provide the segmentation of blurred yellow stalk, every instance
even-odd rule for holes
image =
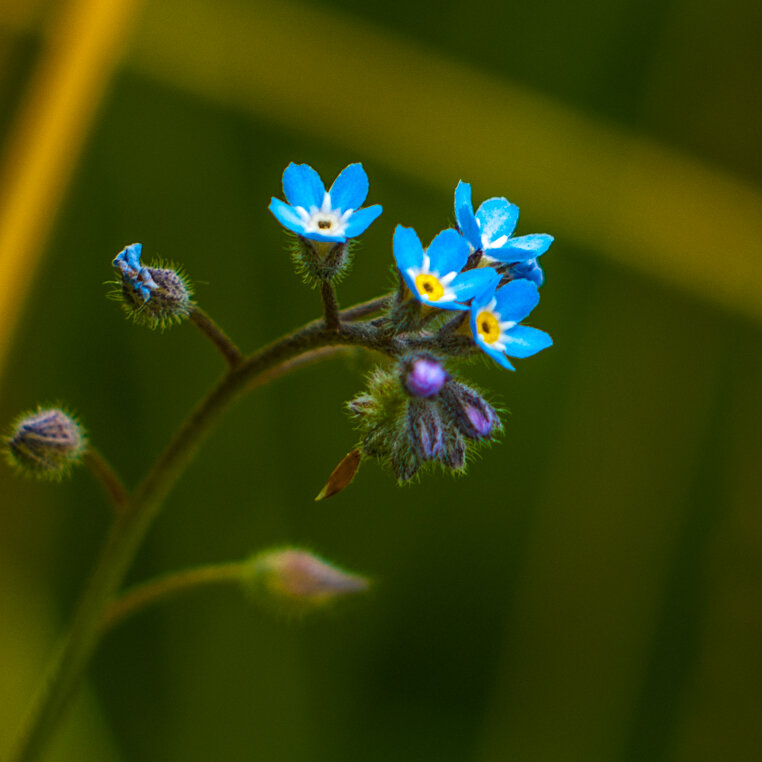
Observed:
[[[0,169],[0,376],[3,369],[15,325],[52,223],[98,106],[120,56],[128,25],[141,4],[140,0],[70,0],[61,7],[7,142]]]

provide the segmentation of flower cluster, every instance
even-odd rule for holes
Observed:
[[[437,463],[454,472],[464,469],[469,442],[490,441],[502,428],[496,412],[474,389],[454,379],[444,363],[465,359],[481,352],[505,368],[515,370],[510,358],[527,358],[552,345],[549,334],[522,323],[537,305],[545,275],[537,259],[549,249],[554,237],[544,234],[514,236],[520,209],[503,197],[487,199],[474,211],[470,184],[460,181],[456,187],[454,203],[457,227],[441,231],[425,249],[414,229],[398,224],[393,234],[392,249],[399,277],[399,290],[389,304],[385,317],[372,323],[374,339],[387,338],[386,351],[398,361],[395,369],[379,368],[370,378],[368,390],[348,403],[361,434],[360,451],[391,466],[400,481],[408,481],[424,464]],[[368,194],[369,182],[360,164],[352,164],[341,172],[328,192],[317,173],[307,165],[290,164],[283,174],[283,192],[289,204],[273,197],[269,209],[281,224],[297,236],[296,261],[313,282],[333,280],[347,269],[346,247],[350,240],[363,233],[382,211],[379,205],[361,208]]]

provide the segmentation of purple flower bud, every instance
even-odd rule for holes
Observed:
[[[446,466],[453,470],[460,470],[465,467],[466,459],[466,446],[465,442],[460,434],[456,432],[450,432],[450,434],[446,439],[442,459]]]
[[[499,417],[495,411],[483,398],[478,392],[463,384],[456,382],[449,382],[444,389],[440,398],[442,406],[453,420],[457,427],[464,436],[475,440],[488,438],[501,426]]]
[[[16,466],[24,474],[44,479],[58,480],[67,474],[72,466],[80,460],[86,449],[85,437],[82,428],[72,416],[58,408],[45,409],[39,408],[36,412],[24,414],[17,419],[13,425],[11,434],[6,441],[8,457],[12,465]]]
[[[435,459],[441,453],[443,445],[443,427],[438,408],[435,403],[427,402],[423,400],[413,399],[408,406],[408,430],[411,448],[420,459],[424,461]]]
[[[439,393],[447,381],[449,376],[441,364],[433,358],[428,356],[421,356],[413,359],[404,365],[404,384],[408,391],[415,397],[427,398],[434,396]]]
[[[487,417],[482,410],[476,408],[471,406],[466,406],[465,413],[475,432],[480,437],[487,437],[491,432],[494,421]]]

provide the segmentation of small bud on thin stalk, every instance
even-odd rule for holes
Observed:
[[[257,598],[287,613],[297,614],[306,613],[331,603],[343,596],[365,591],[369,584],[366,578],[342,570],[307,551],[291,548],[266,551],[252,558],[244,586]]]
[[[6,440],[6,453],[10,463],[26,476],[50,480],[59,480],[68,474],[73,466],[80,461],[86,450],[86,440],[80,424],[69,414],[59,408],[39,409],[35,412],[24,414],[18,417],[11,428],[11,434]]]

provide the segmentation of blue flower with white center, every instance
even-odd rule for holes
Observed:
[[[460,180],[455,192],[455,213],[458,226],[468,241],[472,251],[481,251],[487,262],[520,263],[534,266],[526,268],[514,268],[514,278],[526,278],[540,285],[544,279],[542,271],[535,261],[537,257],[546,252],[554,240],[552,236],[545,234],[534,234],[516,237],[512,237],[519,217],[519,208],[502,197],[491,198],[482,203],[475,214],[473,210],[471,185]]]
[[[515,280],[496,290],[492,289],[482,293],[471,304],[471,326],[473,337],[479,347],[505,368],[514,369],[507,356],[521,358],[529,357],[552,345],[552,339],[547,333],[531,327],[519,325],[520,321],[527,317],[539,302],[539,293],[535,284],[527,280]]]
[[[319,174],[310,165],[290,163],[283,174],[283,190],[288,203],[272,197],[269,209],[280,223],[289,230],[305,238],[317,241],[342,243],[363,233],[382,212],[382,206],[376,205],[360,209],[368,194],[369,184],[367,174],[359,163],[351,164],[342,171],[327,192]]]
[[[425,252],[415,230],[398,225],[395,230],[393,244],[395,260],[406,284],[417,300],[424,304],[448,310],[469,310],[468,306],[464,303],[483,291],[495,286],[500,277],[493,268],[482,268],[461,272],[469,256],[469,246],[465,239],[454,229],[443,230],[435,237]]]
[[[148,268],[144,267],[141,262],[142,244],[134,243],[124,248],[113,261],[113,266],[119,270],[124,282],[128,283],[136,293],[140,295],[144,301],[148,301],[152,292],[158,288]]]

